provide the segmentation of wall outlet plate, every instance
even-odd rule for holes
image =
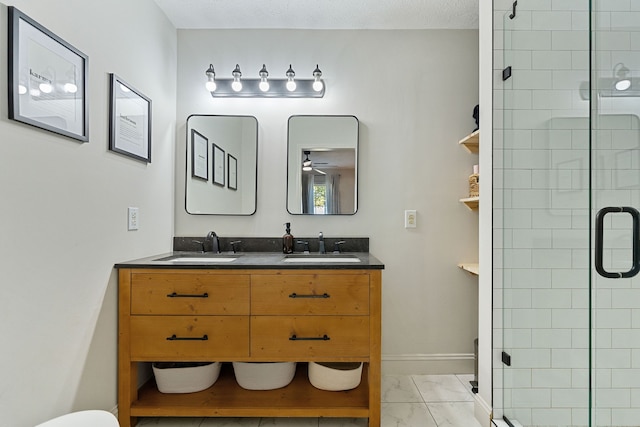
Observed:
[[[405,217],[404,215],[405,221],[405,228],[416,228],[417,226],[417,211],[415,210],[405,210]]]
[[[138,230],[139,228],[139,209],[136,207],[129,207],[128,210],[128,230]]]

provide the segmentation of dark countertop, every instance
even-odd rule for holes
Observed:
[[[175,252],[156,255],[148,257],[124,262],[116,263],[115,268],[187,269],[260,269],[319,270],[326,269],[361,270],[384,269],[384,264],[368,252],[357,252],[343,253],[338,255],[313,253],[307,254],[298,253],[290,255],[272,252],[257,252],[225,253],[218,254],[210,253],[189,252],[175,251]],[[326,258],[326,262],[284,262],[287,256],[299,259],[312,258]],[[336,261],[336,257],[357,257],[361,262],[344,262]],[[236,258],[233,262],[210,262],[206,258]],[[171,259],[180,258],[202,258],[203,261],[176,262]]]

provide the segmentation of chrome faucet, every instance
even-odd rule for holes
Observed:
[[[320,230],[319,235],[319,253],[324,254],[326,253],[325,244],[323,234]]]
[[[210,231],[207,235],[205,239],[205,241],[211,249],[212,252],[216,253],[220,253],[220,246],[219,239],[217,235],[214,231]]]

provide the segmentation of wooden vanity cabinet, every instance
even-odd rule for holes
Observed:
[[[324,270],[153,269],[119,268],[119,331],[118,406],[120,427],[135,427],[137,417],[345,417],[368,418],[369,427],[380,427],[381,313],[381,270],[346,269]],[[163,394],[158,391],[152,379],[138,390],[138,363],[155,361],[243,361],[264,362],[299,361],[295,379],[285,388],[266,391],[243,390],[236,382],[230,364],[225,364],[219,378],[213,386],[201,392],[184,394]],[[365,363],[361,385],[354,390],[335,392],[318,390],[309,383],[306,366],[308,361],[360,361]],[[326,340],[306,339],[326,336]]]

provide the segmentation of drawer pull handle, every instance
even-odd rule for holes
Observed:
[[[324,293],[321,295],[310,294],[308,295],[301,295],[294,293],[293,293],[289,295],[289,298],[330,298],[330,295],[326,293]]]
[[[206,334],[201,337],[179,337],[174,334],[170,337],[167,337],[166,340],[173,341],[207,341],[208,339],[208,335],[206,335]]]
[[[168,294],[167,293],[167,297],[172,298],[208,298],[208,293],[200,294],[179,294],[175,292]]]
[[[294,341],[326,341],[330,340],[330,337],[326,335],[326,334],[321,337],[298,337],[298,336],[294,334],[289,339],[289,340]]]

